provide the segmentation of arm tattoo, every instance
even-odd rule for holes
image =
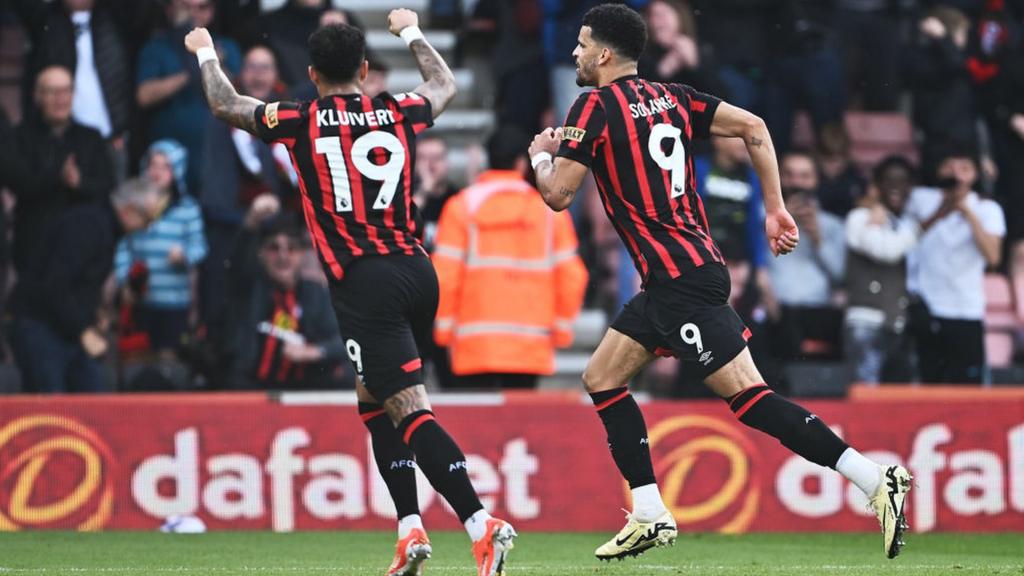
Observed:
[[[414,91],[431,102],[432,112],[435,118],[443,111],[454,96],[456,90],[454,76],[450,69],[444,60],[432,46],[423,39],[416,39],[410,46],[420,72],[425,82]]]
[[[257,129],[254,113],[257,107],[263,103],[257,99],[246,96],[240,96],[221,69],[219,64],[215,59],[203,63],[201,70],[203,86],[209,106],[216,117],[235,127],[255,134]]]
[[[751,146],[758,147],[759,147],[763,144],[763,140],[760,139],[755,136],[751,137],[751,141],[750,142]]]
[[[430,405],[426,395],[426,391],[424,385],[419,385],[404,389],[384,401],[384,407],[392,420],[397,425],[408,415],[421,410],[430,410]]]
[[[575,189],[565,187],[559,188],[558,194],[563,197],[568,198],[572,197],[576,193]]]

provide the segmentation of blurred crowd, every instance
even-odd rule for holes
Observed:
[[[266,101],[316,97],[307,75],[306,37],[319,26],[343,21],[362,28],[359,15],[333,6],[329,0],[0,0],[0,30],[21,30],[15,58],[3,61],[0,80],[18,83],[0,108],[0,189],[5,190],[0,235],[4,367],[0,391],[61,392],[223,389],[333,389],[353,386],[353,370],[333,315],[325,281],[303,227],[297,178],[284,145],[269,145],[213,119],[204,102],[197,63],[181,41],[195,25],[211,28],[223,68],[242,93]],[[754,334],[751,349],[774,381],[785,383],[790,366],[814,362],[841,367],[839,381],[982,383],[1022,358],[1024,319],[1024,0],[627,0],[649,20],[649,44],[639,74],[653,81],[686,83],[764,116],[779,152],[784,197],[803,234],[796,253],[772,259],[764,242],[760,185],[740,141],[716,139],[695,152],[695,178],[716,240],[730,263],[734,305]],[[494,114],[493,130],[459,140],[428,132],[418,140],[415,189],[423,239],[439,271],[442,299],[433,341],[424,354],[442,388],[530,388],[555,369],[554,350],[572,345],[572,323],[583,306],[613,314],[640,286],[593,190],[579,197],[570,214],[550,214],[531,186],[525,146],[534,132],[560,122],[579,90],[572,56],[581,15],[599,0],[433,0],[423,17],[428,27],[454,32],[453,65],[477,71],[468,91]],[[393,62],[371,41],[368,95],[388,90]],[[655,366],[650,380],[688,381],[671,367]],[[506,330],[491,340],[469,337],[478,324]],[[473,266],[482,260],[507,267],[498,277]],[[528,331],[542,315],[551,324],[543,339]]]

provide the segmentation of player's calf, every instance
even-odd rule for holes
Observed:
[[[400,520],[419,515],[417,492],[415,473],[416,465],[414,453],[402,440],[382,405],[374,403],[359,402],[358,409],[361,418],[370,433],[374,457],[380,474],[386,485],[396,508],[397,516]]]
[[[767,385],[762,383],[748,388],[726,400],[737,419],[749,426],[773,436],[789,449],[810,461],[825,467],[834,468],[840,457],[849,447],[844,441],[837,436],[815,414],[773,392]]]

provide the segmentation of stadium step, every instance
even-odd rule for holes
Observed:
[[[388,91],[394,94],[412,91],[424,81],[418,69],[412,68],[392,69],[388,74]],[[474,75],[472,70],[466,69],[457,69],[452,71],[454,72],[457,89],[456,97],[450,107],[454,109],[470,107],[474,102]]]
[[[402,39],[391,34],[385,29],[368,29],[366,35],[367,43],[378,56],[392,68],[416,68],[415,61],[411,52]],[[445,31],[425,30],[424,34],[427,40],[447,62],[452,63],[456,44],[456,38],[454,33]]]
[[[363,25],[368,28],[387,28],[387,16],[390,11],[397,8],[405,8],[415,11],[420,15],[422,27],[426,28],[429,24],[428,17],[430,0],[333,0],[333,6],[354,13]]]

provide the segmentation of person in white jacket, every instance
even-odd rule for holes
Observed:
[[[845,233],[848,252],[846,283],[848,301],[844,329],[845,358],[851,382],[877,383],[881,381],[908,381],[911,375],[905,352],[908,300],[906,285],[906,257],[918,241],[919,227],[913,220],[901,218],[915,179],[915,170],[912,164],[902,157],[892,156],[881,161],[874,169],[867,203],[851,211],[846,218]]]

